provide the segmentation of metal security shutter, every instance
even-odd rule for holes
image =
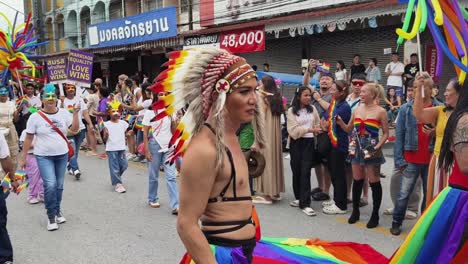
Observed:
[[[244,57],[250,65],[258,65],[258,70],[263,70],[263,64],[267,62],[270,66],[270,71],[275,72],[298,74],[301,74],[301,42],[299,38],[284,38],[280,39],[266,39],[266,50],[262,52],[246,53],[239,54]]]
[[[385,85],[387,78],[384,73],[385,67],[390,61],[390,55],[384,55],[384,48],[390,48],[395,49],[397,38],[394,27],[385,27],[387,28],[364,29],[349,31],[337,31],[330,33],[316,34],[308,37],[309,44],[308,53],[310,58],[323,59],[331,64],[331,73],[335,73],[337,60],[343,60],[349,73],[354,54],[361,54],[361,63],[367,67],[369,58],[377,58],[378,63],[382,76],[381,84]],[[403,51],[400,51],[402,57]]]

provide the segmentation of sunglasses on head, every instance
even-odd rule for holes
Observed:
[[[355,86],[362,87],[365,83],[365,81],[352,81],[352,85]]]

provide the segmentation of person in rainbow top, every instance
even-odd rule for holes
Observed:
[[[380,85],[373,83],[366,83],[361,89],[360,95],[361,99],[361,103],[353,113],[349,123],[347,125],[339,116],[336,121],[339,126],[349,133],[354,130],[354,136],[350,143],[349,155],[352,157],[353,183],[352,191],[353,203],[353,211],[348,221],[349,224],[355,224],[360,218],[359,204],[364,182],[364,178],[368,177],[372,192],[373,208],[371,217],[367,224],[367,228],[374,228],[378,226],[379,222],[379,211],[382,199],[382,187],[380,181],[380,165],[385,162],[381,149],[388,138],[389,132],[386,110],[376,104],[376,99],[383,89]],[[379,130],[382,129],[383,135],[379,140]]]
[[[184,153],[184,159],[181,170],[179,215],[177,219],[177,231],[188,252],[182,259],[182,264],[201,263],[231,263],[235,264],[262,263],[366,263],[385,262],[386,258],[367,245],[359,245],[352,243],[335,243],[311,239],[261,238],[258,218],[252,206],[252,200],[249,189],[248,166],[238,141],[236,133],[242,123],[252,122],[254,129],[256,142],[261,149],[265,143],[260,107],[262,100],[258,99],[256,73],[244,59],[217,48],[179,50],[169,54],[169,61],[164,65],[169,67],[156,78],[157,83],[152,87],[154,93],[164,92],[169,94],[160,97],[153,107],[156,112],[155,121],[171,115],[189,105],[169,142],[168,162],[172,163]]]

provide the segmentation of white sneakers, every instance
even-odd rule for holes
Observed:
[[[290,203],[289,205],[293,207],[299,207],[299,200],[295,200],[291,202]]]
[[[119,183],[120,184],[116,184],[115,189],[116,192],[121,193],[125,193],[126,191],[126,190],[123,185]]]
[[[149,202],[149,206],[152,208],[160,208],[160,204],[159,201],[155,201],[157,202]]]
[[[321,210],[323,210],[323,213],[332,215],[339,214],[345,214],[348,212],[345,210],[341,210],[339,207],[338,208],[334,202],[332,205],[325,207]]]
[[[75,170],[73,173],[74,177],[75,175],[76,180],[79,180],[81,175],[81,174],[80,170]]]
[[[60,211],[59,213],[56,217],[56,222],[59,224],[65,223],[66,221],[66,219]]]
[[[59,226],[58,228],[58,225],[56,221],[56,218],[55,217],[52,219],[48,219],[47,230],[49,231],[53,231],[58,230]]]

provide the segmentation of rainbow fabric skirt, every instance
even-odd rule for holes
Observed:
[[[391,263],[422,263],[426,264],[433,263],[467,263],[468,259],[468,243],[461,240],[466,236],[468,219],[468,191],[448,187],[443,190],[426,210],[416,224],[399,249],[391,259]]]
[[[388,259],[366,244],[362,244],[347,242],[330,242],[317,239],[274,238],[262,238],[256,245],[253,254],[253,264],[289,264],[332,263],[351,263],[355,264],[368,263],[388,263]],[[249,263],[244,255],[241,247],[224,247],[211,245],[211,248],[217,262],[221,264],[247,264]],[[195,263],[187,253],[180,263],[183,264],[193,264]]]

